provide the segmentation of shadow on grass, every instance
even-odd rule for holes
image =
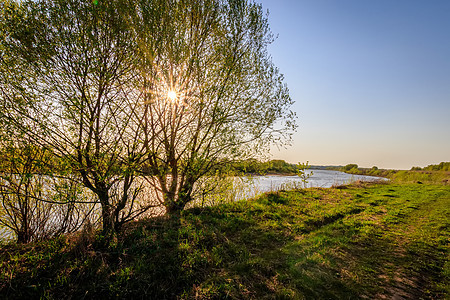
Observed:
[[[103,241],[99,241],[99,236],[93,236],[90,241],[79,246],[80,238],[73,239],[63,238],[52,241],[27,245],[12,245],[3,247],[0,252],[1,270],[0,298],[11,299],[64,299],[109,299],[129,297],[140,299],[145,296],[154,296],[160,298],[174,298],[186,288],[181,284],[183,275],[182,268],[180,264],[179,245],[177,238],[177,233],[180,227],[180,217],[154,219],[150,223],[140,222],[133,225],[123,237],[105,249]]]
[[[323,190],[271,193],[258,199],[202,209],[191,209],[178,216],[157,218],[135,222],[126,226],[116,242],[106,249],[98,248],[94,242],[81,245],[81,250],[67,239],[38,245],[4,247],[0,252],[2,272],[0,295],[7,298],[137,299],[347,299],[395,297],[406,298],[417,297],[427,298],[437,294],[428,293],[424,287],[430,287],[429,277],[437,278],[441,264],[433,265],[424,261],[435,259],[437,252],[418,243],[411,243],[406,247],[400,247],[397,235],[389,233],[370,218],[380,217],[381,205],[387,205],[389,199],[395,199],[382,188],[380,201],[370,195],[368,190],[357,190],[358,196],[350,197],[351,190]],[[399,209],[398,219],[404,216]]]

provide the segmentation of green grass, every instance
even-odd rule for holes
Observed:
[[[0,251],[0,295],[4,298],[62,298],[211,299],[350,299],[368,298],[443,299],[450,297],[449,281],[450,277],[449,249],[450,233],[450,185],[398,184],[361,184],[328,189],[311,189],[267,194],[256,199],[201,209],[189,209],[179,217],[144,220],[131,224],[108,249],[104,249],[94,236],[68,237],[43,243],[24,245],[4,245]]]

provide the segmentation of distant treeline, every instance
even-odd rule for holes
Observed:
[[[347,164],[346,166],[328,167],[327,169],[331,170],[335,170],[351,174],[360,175],[376,176],[383,177],[388,177],[396,172],[395,170],[381,169],[380,169],[376,166],[371,167],[373,168],[361,168],[356,164]]]
[[[361,168],[356,164],[348,164],[345,166],[337,166],[327,167],[327,169],[332,170],[336,170],[348,173],[355,174],[364,175],[383,176],[387,176],[392,174],[398,171],[398,170],[379,169],[378,167],[374,166],[371,168]],[[423,168],[419,167],[412,167],[410,171],[450,171],[450,162],[442,162],[435,165],[429,165]]]
[[[265,162],[261,162],[255,159],[248,160],[237,162],[232,162],[231,164],[233,169],[239,173],[248,174],[255,174],[259,175],[268,174],[282,174],[286,175],[291,174],[297,174],[298,168],[296,164],[292,164],[287,162],[283,160],[272,160]]]
[[[414,171],[421,171],[419,170],[428,171],[450,171],[450,162],[442,162],[436,165],[428,165],[428,166],[423,168],[417,167],[412,167],[411,170]]]

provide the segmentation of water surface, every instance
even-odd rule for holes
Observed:
[[[247,187],[241,198],[253,197],[258,194],[265,192],[283,189],[310,187],[317,187],[328,188],[332,186],[346,184],[360,180],[361,181],[383,181],[388,179],[379,177],[347,174],[342,172],[329,170],[307,170],[306,174],[314,173],[307,181],[307,183],[302,182],[301,178],[297,175],[291,176],[276,175],[254,176],[245,182],[246,187]]]

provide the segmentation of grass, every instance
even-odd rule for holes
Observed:
[[[450,230],[450,186],[444,185],[391,183],[387,184],[357,184],[328,189],[315,188],[266,194],[256,199],[200,209],[188,209],[179,217],[142,220],[129,225],[115,242],[105,249],[94,234],[85,233],[80,237],[66,237],[46,242],[24,245],[3,245],[0,251],[0,295],[6,299],[33,298],[59,299],[64,298],[107,299],[111,298],[162,299],[369,299],[444,299],[450,297],[450,273],[449,252]]]

